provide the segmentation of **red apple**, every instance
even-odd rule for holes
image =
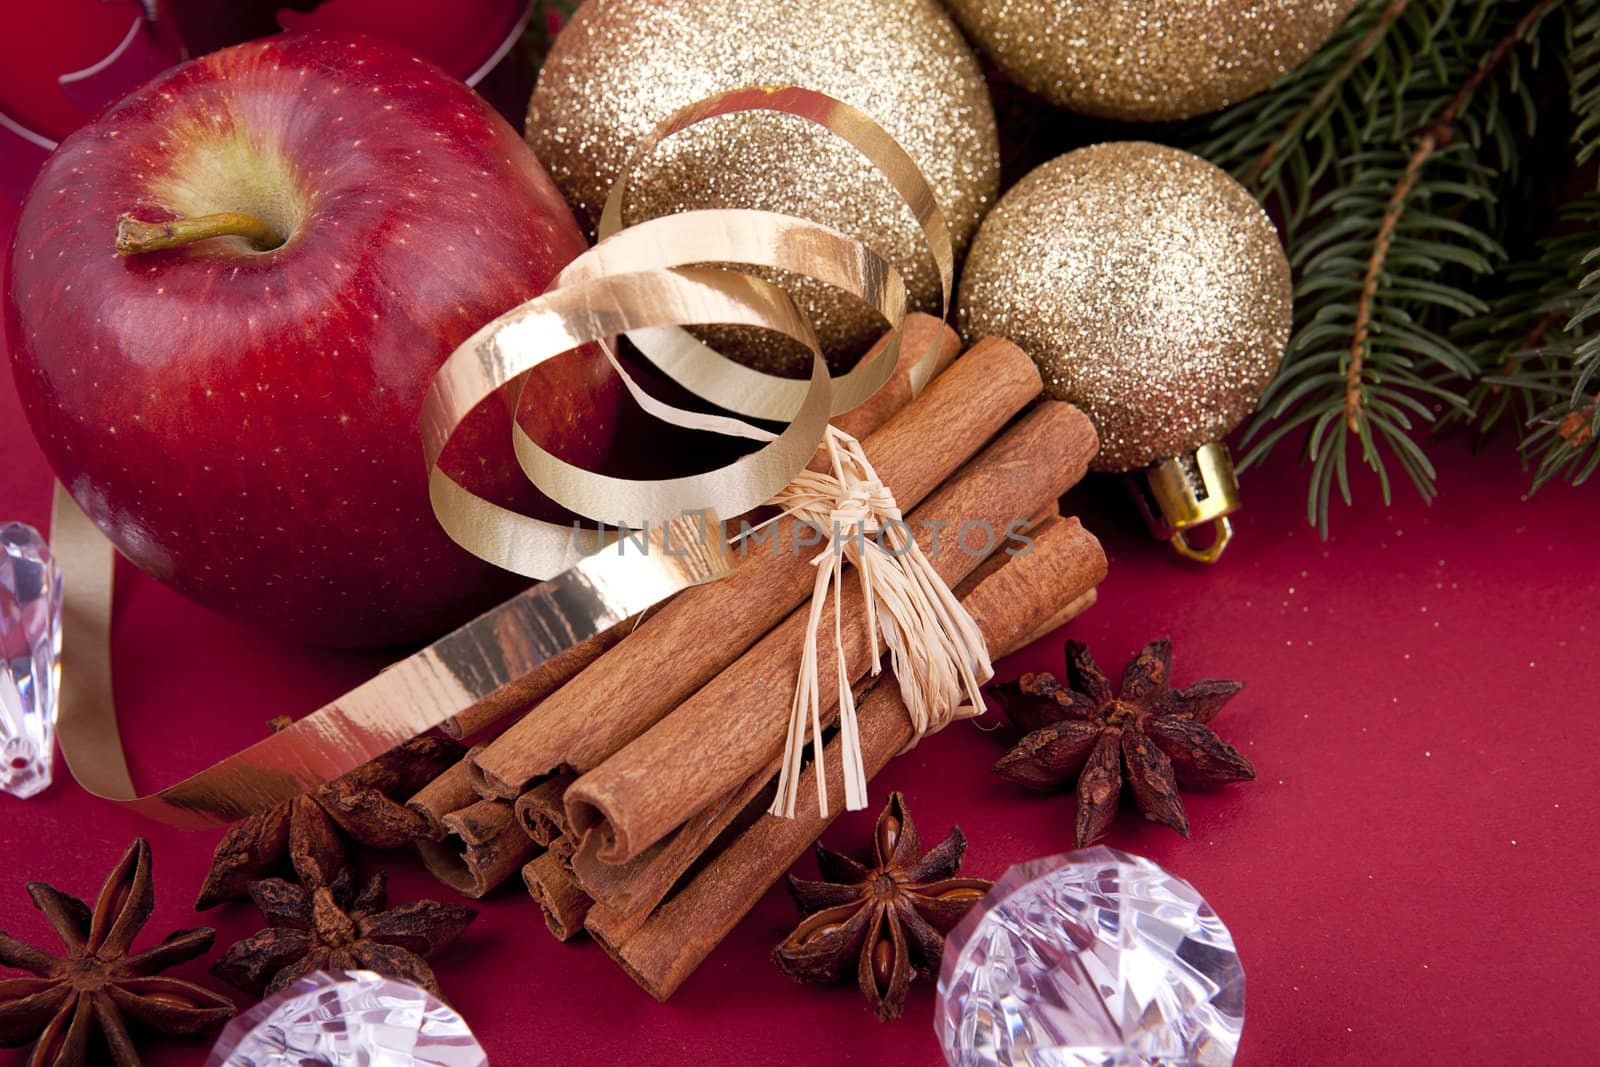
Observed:
[[[430,510],[417,416],[429,380],[450,351],[484,323],[540,291],[585,245],[567,206],[520,137],[471,90],[427,62],[378,40],[327,34],[288,34],[216,52],[171,69],[65,140],[43,169],[22,209],[11,254],[5,323],[19,391],[35,436],[71,494],[133,563],[204,604],[323,644],[378,645],[428,638],[513,592],[520,580],[476,560],[447,539]],[[554,409],[539,412],[548,445],[565,457],[594,467],[607,445],[603,421],[590,417],[612,387],[593,360],[563,358],[530,387]],[[532,503],[510,453],[507,405],[487,404],[471,419],[446,457],[448,467],[475,491],[524,508]],[[122,215],[157,224],[178,221],[180,247],[118,255],[113,244]],[[258,225],[211,217],[243,213]]]

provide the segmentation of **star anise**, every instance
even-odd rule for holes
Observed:
[[[0,933],[0,963],[28,971],[37,977],[0,980],[0,1047],[36,1042],[27,1067],[73,1067],[89,1062],[92,1032],[97,1027],[115,1067],[139,1067],[140,1060],[126,1022],[131,1019],[168,1034],[193,1034],[232,1017],[235,1007],[229,1000],[190,982],[158,976],[158,972],[206,953],[216,934],[209,928],[176,931],[160,944],[130,955],[132,941],[153,913],[154,899],[150,846],[138,837],[107,878],[92,911],[80,900],[39,882],[28,883],[27,891],[59,937],[66,951],[58,957]]]
[[[388,909],[385,878],[380,871],[357,893],[349,870],[324,885],[309,889],[277,878],[254,882],[249,893],[270,927],[234,944],[211,970],[214,975],[248,992],[269,996],[314,971],[330,969],[363,969],[408,981],[443,998],[435,976],[425,959],[459,936],[478,914],[474,908],[452,903],[419,900]]]
[[[854,976],[881,1022],[901,1017],[908,987],[916,973],[929,974],[940,966],[945,934],[993,884],[985,879],[954,877],[964,857],[966,840],[957,827],[937,846],[922,856],[919,836],[899,793],[893,793],[877,821],[874,835],[876,864],[872,869],[817,842],[816,853],[824,881],[808,881],[789,876],[790,893],[807,918],[773,951],[772,958],[779,971],[802,982],[831,982]]]
[[[435,735],[413,739],[332,782],[263,813],[242,820],[229,829],[216,848],[210,870],[199,893],[195,909],[204,911],[225,901],[247,897],[250,884],[276,872],[285,856],[299,881],[310,888],[328,884],[349,864],[342,833],[360,844],[377,849],[394,849],[408,846],[426,832],[424,817],[407,807],[404,801],[462,757],[463,749],[458,743]],[[284,718],[273,721],[274,731],[284,728],[291,720]]]
[[[1242,681],[1204,680],[1177,691],[1170,688],[1171,642],[1163,639],[1149,644],[1126,666],[1118,695],[1082,644],[1071,640],[1066,645],[1067,688],[1049,673],[1025,674],[1019,681],[991,688],[1009,719],[1028,734],[994,766],[995,773],[1029,787],[1049,789],[1077,776],[1076,843],[1080,849],[1104,835],[1115,815],[1125,779],[1145,817],[1188,836],[1189,826],[1177,786],[1208,786],[1255,778],[1255,771],[1249,760],[1205,726],[1243,686]]]

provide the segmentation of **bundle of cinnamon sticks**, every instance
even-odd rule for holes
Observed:
[[[806,636],[817,539],[784,517],[767,530],[756,552],[746,547],[731,578],[685,591],[668,603],[547,665],[519,691],[533,706],[412,799],[431,831],[420,847],[430,871],[468,896],[481,896],[519,873],[557,938],[589,932],[645,989],[661,999],[670,995],[839,813],[819,810],[815,777],[821,774],[837,809],[842,792],[838,737],[803,772],[797,818],[766,815],[784,748],[796,671]],[[928,316],[912,316],[903,331],[902,367],[868,403],[834,421],[858,438],[928,559],[977,624],[993,657],[1000,657],[1074,617],[1093,603],[1106,561],[1098,543],[1075,519],[1060,517],[1056,500],[1082,477],[1098,445],[1091,424],[1071,405],[1039,400],[1040,378],[1028,356],[1006,341],[987,338],[961,355],[954,332]],[[896,680],[878,667],[863,596],[856,582],[837,587],[841,664],[832,640],[818,642],[818,677],[852,679],[862,760],[869,778],[916,739]],[[917,399],[910,398],[909,363],[935,343],[945,368]],[[471,735],[508,716],[502,707],[470,709],[455,721],[453,733]],[[839,712],[835,693],[821,702],[824,729]]]

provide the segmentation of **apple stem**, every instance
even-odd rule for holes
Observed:
[[[237,236],[245,238],[256,251],[268,251],[283,245],[285,238],[269,225],[254,216],[233,212],[223,212],[159,223],[146,222],[125,214],[117,219],[114,251],[123,256],[180,247],[199,241],[222,236]]]

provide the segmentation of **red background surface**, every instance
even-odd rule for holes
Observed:
[[[1195,833],[1188,841],[1125,812],[1108,843],[1149,856],[1199,887],[1234,932],[1248,975],[1247,1023],[1238,1064],[1593,1063],[1600,1027],[1589,1004],[1600,986],[1594,774],[1599,761],[1600,559],[1593,542],[1600,488],[1552,486],[1525,501],[1526,477],[1504,440],[1479,456],[1456,440],[1439,446],[1441,499],[1429,509],[1407,493],[1385,510],[1368,484],[1364,510],[1336,515],[1336,535],[1325,544],[1303,524],[1301,476],[1288,454],[1247,478],[1236,543],[1216,568],[1188,565],[1146,538],[1114,482],[1090,482],[1066,500],[1104,540],[1112,563],[1099,606],[1071,627],[1112,671],[1145,640],[1165,633],[1176,640],[1175,682],[1227,675],[1250,684],[1214,725],[1257,763],[1260,781],[1186,799]],[[798,987],[775,973],[765,956],[796,918],[783,892],[774,890],[668,1005],[653,1003],[591,944],[557,945],[519,887],[507,886],[485,903],[482,919],[436,963],[442,982],[498,1064],[936,1063],[932,982],[915,985],[903,1022],[877,1025],[853,988]],[[125,570],[121,576],[115,630],[116,681],[137,783],[164,785],[255,739],[272,715],[306,713],[378,669],[386,656],[297,649],[228,622]],[[31,802],[0,795],[0,928],[43,943],[47,928],[29,906],[21,883],[38,878],[88,897],[135,833],[154,843],[159,903],[143,944],[198,921],[189,907],[218,834],[181,834],[88,798],[58,765],[58,785]],[[900,788],[929,842],[957,821],[971,838],[967,872],[996,878],[1009,864],[1071,847],[1071,797],[1026,795],[987,773],[1009,736],[962,722],[893,764],[873,786],[874,802]],[[0,375],[0,519],[46,523],[50,476],[24,425],[8,372]],[[442,892],[412,857],[384,857],[395,901]],[[1000,677],[1058,666],[1060,634],[999,665]],[[205,1044],[156,1039],[148,1047],[151,1067],[200,1064]],[[240,904],[207,914],[223,945],[258,928],[251,908]],[[831,842],[857,852],[868,847],[869,812],[837,823]],[[0,234],[9,233],[13,205],[0,205]],[[210,983],[200,962],[175,972]],[[23,1063],[23,1052],[0,1052],[0,1065]]]

